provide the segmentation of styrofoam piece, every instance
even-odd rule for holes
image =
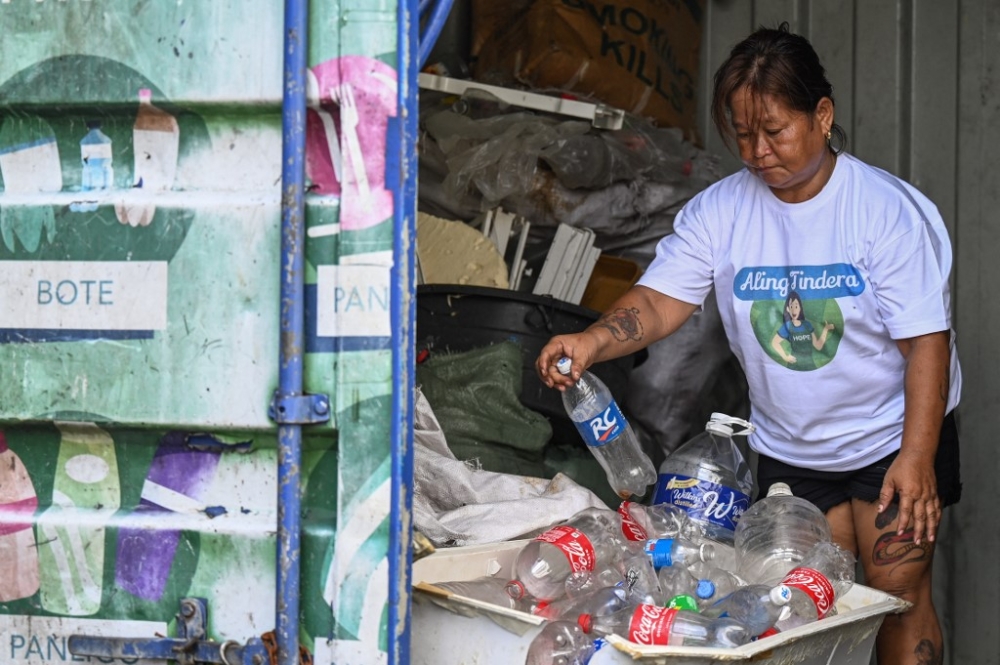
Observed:
[[[483,575],[509,576],[514,558],[526,541],[508,542],[475,547],[443,549],[413,564],[413,579],[418,583],[414,590],[411,632],[411,661],[416,665],[441,665],[469,663],[489,663],[493,665],[520,665],[524,663],[531,640],[539,633],[544,622],[538,617],[455,595],[433,586],[433,582],[471,579]],[[596,652],[589,665],[624,664],[635,662],[682,665],[718,665],[734,663],[752,663],[756,665],[869,665],[877,631],[886,615],[903,611],[909,607],[908,602],[856,583],[848,593],[838,601],[836,615],[733,649],[686,647],[642,646],[616,636],[608,637],[609,646]]]

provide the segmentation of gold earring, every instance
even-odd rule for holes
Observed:
[[[828,130],[825,135],[825,137],[828,143],[830,143],[832,138],[832,131]]]

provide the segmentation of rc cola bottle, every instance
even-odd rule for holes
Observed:
[[[650,459],[643,450],[637,438],[606,385],[591,372],[585,371],[574,385],[562,392],[562,399],[564,408],[592,453],[605,471],[609,484],[622,499],[629,499],[632,495],[643,496],[650,485],[656,482],[656,471]],[[557,368],[563,375],[569,375],[571,370],[571,359],[562,357],[557,363]]]
[[[828,542],[832,540],[831,528],[823,513],[811,502],[793,495],[789,486],[784,483],[775,483],[769,489],[766,497],[758,501],[745,512],[736,527],[734,539],[737,574],[751,583],[776,585],[818,542]]]

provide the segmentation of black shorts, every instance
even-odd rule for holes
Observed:
[[[808,500],[825,513],[832,507],[856,498],[870,502],[877,501],[888,467],[898,455],[897,451],[870,465],[857,470],[841,472],[824,472],[796,467],[763,455],[758,455],[757,470],[758,499],[764,497],[772,483],[783,482],[789,485],[793,494]],[[958,435],[954,412],[950,412],[944,419],[935,460],[935,467],[938,495],[943,507],[957,503],[961,497],[960,459]]]

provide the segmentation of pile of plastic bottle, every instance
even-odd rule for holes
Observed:
[[[773,484],[766,497],[750,506],[751,472],[733,438],[735,424],[752,431],[749,422],[714,413],[705,431],[676,450],[662,463],[650,505],[624,500],[617,510],[589,508],[554,526],[524,545],[516,556],[511,577],[489,577],[437,585],[461,595],[541,616],[549,620],[530,646],[527,665],[555,663],[585,665],[610,633],[643,645],[734,647],[835,614],[835,603],[855,582],[855,556],[834,544],[825,516],[812,504],[792,494],[787,484]],[[646,467],[648,460],[635,463],[638,470]]]

